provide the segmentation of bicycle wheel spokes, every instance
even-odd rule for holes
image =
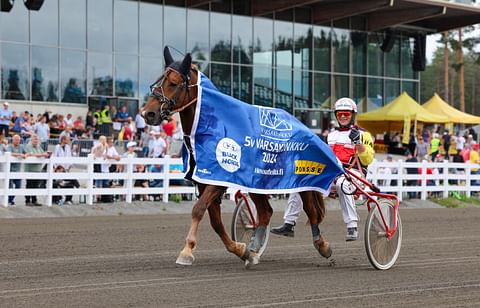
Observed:
[[[387,231],[380,212],[381,211],[389,230],[392,229],[395,223],[394,206],[392,201],[387,199],[382,199],[378,201],[379,207],[374,206],[370,212],[366,222],[365,235],[365,246],[369,260],[375,268],[384,270],[390,268],[395,262],[398,257],[400,251],[402,236],[402,227],[400,218],[397,211],[397,227],[396,231],[391,238],[387,238]]]

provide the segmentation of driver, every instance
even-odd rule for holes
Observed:
[[[349,98],[340,98],[335,103],[335,116],[339,125],[336,129],[328,134],[327,142],[339,160],[345,164],[351,163],[357,154],[362,168],[366,168],[372,161],[374,157],[373,141],[370,133],[355,125],[355,117],[357,113],[357,107],[355,102]],[[347,227],[346,241],[354,241],[358,239],[358,229],[357,225],[359,219],[356,210],[353,196],[345,194],[340,187],[344,177],[342,174],[335,182],[337,192],[343,216],[343,220]],[[284,224],[280,226],[271,228],[271,232],[278,235],[294,237],[294,227],[299,216],[303,204],[299,193],[292,193],[289,198],[287,207],[284,216]]]

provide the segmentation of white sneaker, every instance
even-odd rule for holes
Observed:
[[[357,227],[349,227],[351,228],[347,228],[346,241],[356,241],[358,238],[358,231]]]

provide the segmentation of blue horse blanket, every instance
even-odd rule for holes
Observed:
[[[198,98],[193,126],[190,139],[196,164],[191,178],[200,183],[231,187],[254,193],[287,193],[314,190],[327,194],[334,179],[343,172],[343,168],[329,146],[293,116],[284,110],[250,105],[220,92],[204,74],[199,73],[198,86]],[[189,166],[189,151],[183,156],[185,171]]]

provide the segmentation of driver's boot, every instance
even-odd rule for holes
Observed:
[[[294,237],[294,231],[295,223],[292,224],[288,223],[284,223],[283,225],[276,227],[271,228],[270,232],[277,235],[281,235],[289,237]]]

